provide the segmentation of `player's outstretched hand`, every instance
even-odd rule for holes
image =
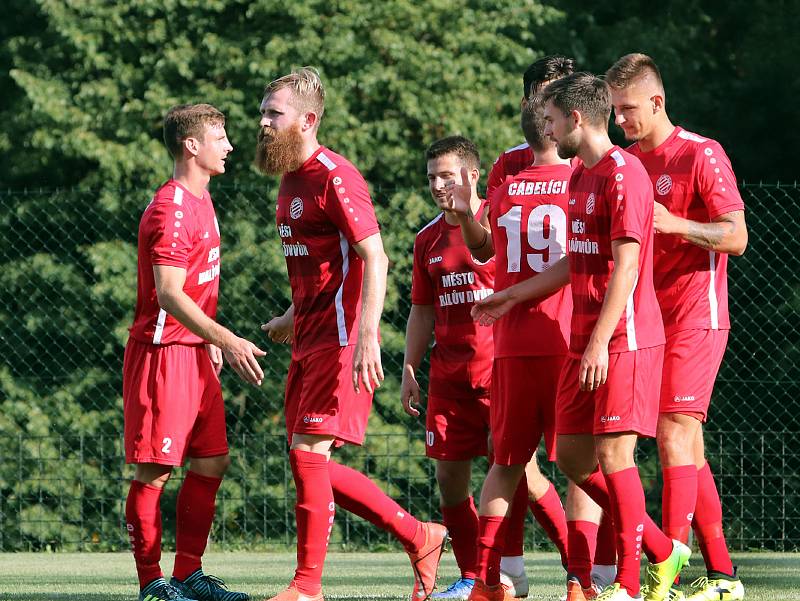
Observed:
[[[284,344],[290,344],[293,340],[293,319],[284,315],[273,317],[269,322],[261,325],[261,330],[265,332],[272,342]]]
[[[219,377],[224,363],[222,350],[215,345],[208,343],[205,346],[216,375]]]
[[[416,406],[420,405],[420,386],[410,366],[406,366],[404,369],[401,384],[401,398],[404,410],[409,415],[413,417],[418,417],[420,413]]]
[[[265,356],[266,352],[262,350],[254,344],[243,338],[235,337],[233,341],[224,348],[223,352],[228,362],[241,378],[247,382],[260,387],[264,377],[263,371],[256,358]]]
[[[455,213],[466,214],[470,209],[470,203],[472,192],[472,188],[469,179],[468,171],[465,167],[461,167],[461,182],[460,184],[453,180],[446,183],[444,187],[444,195],[440,196],[435,196],[439,208],[446,211],[451,211]]]
[[[596,390],[607,381],[609,359],[608,346],[591,340],[582,357],[579,370],[579,388],[583,391],[591,391]]]
[[[377,336],[359,336],[355,349],[352,374],[355,393],[360,393],[360,385],[362,381],[367,392],[372,393],[379,387],[384,378],[384,374],[382,368],[380,352],[380,347],[378,343]]]
[[[482,299],[475,302],[471,310],[471,315],[473,319],[483,326],[491,326],[501,317],[509,311],[517,302],[508,294],[507,289],[502,291],[494,293]]]

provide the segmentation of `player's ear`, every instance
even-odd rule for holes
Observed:
[[[573,122],[573,126],[576,127],[580,126],[582,123],[582,114],[577,109],[573,109],[569,115]]]
[[[480,176],[480,172],[478,168],[474,168],[469,170],[469,177],[471,184],[476,185],[477,185]]]
[[[196,156],[199,152],[200,141],[194,137],[189,137],[184,139],[182,145],[185,152],[184,155],[188,154],[187,158],[190,156]]]
[[[318,115],[315,112],[311,111],[304,114],[304,119],[302,128],[304,132],[310,129],[314,129],[317,125],[319,121]]]
[[[654,114],[664,110],[665,106],[665,100],[663,95],[657,94],[650,98],[653,108],[653,112]]]

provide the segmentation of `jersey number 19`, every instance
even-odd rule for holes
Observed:
[[[567,233],[567,216],[559,205],[543,204],[535,207],[528,215],[526,231],[528,244],[534,252],[525,254],[528,264],[532,270],[538,273],[542,272],[566,255]],[[506,247],[507,259],[507,269],[509,273],[518,273],[520,269],[522,251],[521,236],[522,206],[515,206],[497,219],[497,225],[505,229],[508,242]]]

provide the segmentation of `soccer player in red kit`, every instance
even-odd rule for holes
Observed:
[[[559,372],[564,359],[571,306],[568,290],[557,290],[548,298],[518,307],[506,318],[495,325],[491,412],[491,424],[494,460],[481,492],[479,540],[479,573],[470,600],[505,600],[511,597],[500,581],[500,559],[509,525],[509,507],[528,463],[544,436],[549,456],[553,459],[555,395]],[[496,260],[496,284],[499,289],[543,272],[566,253],[567,184],[571,171],[569,164],[559,159],[552,143],[544,144],[541,128],[532,123],[537,116],[541,120],[541,104],[531,100],[523,111],[523,129],[538,154],[535,164],[498,188],[490,201],[488,214],[478,215],[472,210],[468,187],[454,180],[445,187],[445,199],[457,217],[466,244],[477,261]],[[529,486],[544,484],[560,509],[560,502],[554,488],[538,471],[535,462],[528,467]],[[534,385],[530,387],[528,379],[533,373]],[[461,181],[466,176],[462,168]]]
[[[460,578],[444,591],[433,594],[432,599],[467,599],[474,584],[477,557],[478,517],[471,493],[471,467],[473,458],[486,455],[489,426],[489,395],[491,383],[493,354],[491,329],[478,326],[469,314],[474,301],[492,293],[494,284],[494,261],[476,262],[463,242],[457,220],[450,211],[443,211],[417,234],[415,241],[412,282],[412,306],[408,317],[401,396],[405,412],[418,417],[421,394],[416,373],[433,336],[436,342],[431,351],[426,420],[426,455],[436,460],[436,476],[441,498],[441,510],[460,572]],[[477,191],[480,169],[479,153],[473,142],[462,136],[451,136],[436,141],[426,150],[427,174],[431,194],[435,200],[444,195],[445,183],[454,178],[460,180],[462,167],[466,169],[471,193],[469,202],[473,212],[479,216],[486,208]]]
[[[666,338],[657,440],[663,473],[662,526],[667,536],[687,542],[690,526],[694,529],[709,573],[696,582],[689,597],[692,601],[744,599],[744,590],[732,564],[723,534],[721,505],[714,479],[705,457],[702,424],[706,421],[713,385],[726,348],[730,326],[727,292],[727,254],[742,255],[748,239],[744,216],[744,207],[728,157],[717,142],[672,125],[665,108],[665,91],[658,68],[649,56],[631,53],[619,59],[607,73],[617,125],[623,129],[626,139],[634,142],[627,151],[638,157],[650,175],[655,195],[654,283],[664,322]]]
[[[614,579],[616,557],[612,519],[602,516],[598,531],[596,524],[599,508],[581,489],[570,485],[567,500],[567,520],[577,522],[571,530],[581,541],[573,541],[573,548],[593,548],[592,580],[602,588]],[[523,96],[520,103],[522,112],[531,98],[550,82],[575,72],[574,59],[559,55],[548,55],[533,62],[523,74]],[[495,190],[507,180],[532,164],[535,156],[528,141],[507,150],[496,159],[488,175],[486,199],[491,199]],[[501,562],[501,582],[512,589],[524,575],[522,564],[522,541],[516,532],[510,531],[506,540],[506,550]],[[548,532],[558,533],[560,529],[555,522],[550,522],[536,510],[534,513]],[[567,535],[565,532],[550,537],[560,550]],[[536,490],[529,491],[532,508],[537,504]]]
[[[637,436],[655,435],[664,334],[652,280],[653,198],[648,175],[637,159],[611,143],[606,129],[611,109],[610,92],[604,81],[588,73],[577,73],[554,82],[544,90],[546,132],[557,144],[560,157],[581,159],[569,182],[569,255],[546,272],[486,299],[473,310],[483,323],[491,323],[521,300],[540,297],[571,283],[573,303],[569,353],[560,378],[556,420],[558,437],[557,454],[559,467],[613,517],[617,539],[618,570],[615,582],[600,594],[601,601],[622,601],[639,598],[640,548],[644,548],[652,562],[647,569],[647,601],[663,601],[691,551],[684,545],[667,537],[646,514],[643,489],[633,458]],[[585,590],[590,583],[584,573],[575,584]]]
[[[225,158],[233,149],[226,136],[224,115],[209,104],[173,106],[164,119],[164,141],[174,160],[174,176],[158,189],[142,216],[138,234],[138,281],[136,310],[124,356],[123,387],[126,462],[137,465],[126,502],[126,520],[140,584],[140,601],[192,600],[203,601],[245,601],[250,597],[221,588],[221,580],[203,574],[201,562],[215,511],[215,496],[230,461],[226,436],[224,408],[219,378],[224,356],[245,381],[259,386],[264,375],[255,358],[266,353],[215,322],[220,272],[220,232],[207,186],[211,177],[225,172]],[[167,585],[159,565],[161,550],[161,523],[160,498],[174,466],[182,465],[188,457],[190,464],[177,499],[176,554],[172,580]]]
[[[414,571],[413,601],[427,599],[433,591],[441,552],[448,534],[442,525],[419,522],[394,502],[363,474],[330,460],[332,448],[345,443],[362,444],[374,390],[383,379],[378,328],[384,298],[388,263],[366,183],[352,163],[317,142],[317,132],[324,109],[324,89],[317,71],[306,66],[267,84],[262,102],[256,164],[263,173],[282,175],[277,202],[276,223],[287,265],[293,301],[287,312],[262,326],[272,340],[292,342],[292,359],[286,385],[285,412],[291,466],[297,491],[297,570],[288,588],[273,597],[273,601],[322,600],[321,577],[336,504],[393,533],[406,548]]]

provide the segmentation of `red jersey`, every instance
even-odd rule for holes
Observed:
[[[745,209],[729,159],[722,148],[717,142],[676,127],[666,141],[650,152],[642,152],[635,143],[628,150],[639,158],[649,173],[655,193],[655,200],[665,206],[670,213],[683,218],[703,223],[707,223],[725,213]],[[727,254],[707,250],[673,235],[656,234],[654,241],[654,281],[667,333],[690,329],[730,329],[727,287]]]
[[[483,264],[474,260],[464,242],[459,225],[449,225],[441,213],[417,234],[414,245],[414,260],[412,280],[412,304],[433,305],[435,313],[434,326],[435,344],[431,352],[429,387],[429,394],[448,398],[490,394],[493,355],[492,329],[478,325],[469,314],[475,301],[484,298],[493,292],[495,267],[493,259]],[[478,214],[485,210],[484,202]]]
[[[570,353],[580,357],[586,348],[599,316],[613,268],[612,241],[624,238],[635,239],[640,245],[637,278],[624,310],[609,342],[609,353],[624,352],[661,345],[665,342],[663,324],[653,284],[653,190],[645,169],[636,157],[615,146],[593,167],[577,166],[570,181],[569,220],[569,260],[574,310],[571,325]]]
[[[490,223],[496,259],[496,289],[501,290],[541,273],[567,254],[567,218],[568,184],[572,170],[571,166],[562,164],[547,166],[529,166],[497,188],[490,203]],[[494,325],[495,357],[551,355],[564,355],[567,351],[572,304],[569,288],[565,287],[547,297],[518,304]]]
[[[300,359],[317,350],[338,346],[343,347],[356,343],[361,309],[361,298],[364,263],[352,246],[377,232],[379,228],[366,182],[356,168],[343,157],[322,146],[299,169],[283,175],[278,192],[276,222],[291,285],[294,308],[294,338],[292,353],[293,359]]]
[[[144,343],[160,345],[176,343],[190,345],[204,344],[204,340],[190,331],[159,306],[154,281],[153,265],[175,266],[187,270],[183,291],[210,317],[215,319],[218,299],[220,264],[220,233],[211,197],[207,190],[200,199],[172,178],[159,188],[141,217],[138,233],[138,264],[137,301],[133,325],[130,329],[130,337]]]
[[[528,143],[526,142],[515,147],[506,150],[496,159],[490,171],[487,182],[486,198],[491,201],[493,192],[503,184],[507,177],[515,175],[532,164],[534,159],[533,152]]]

